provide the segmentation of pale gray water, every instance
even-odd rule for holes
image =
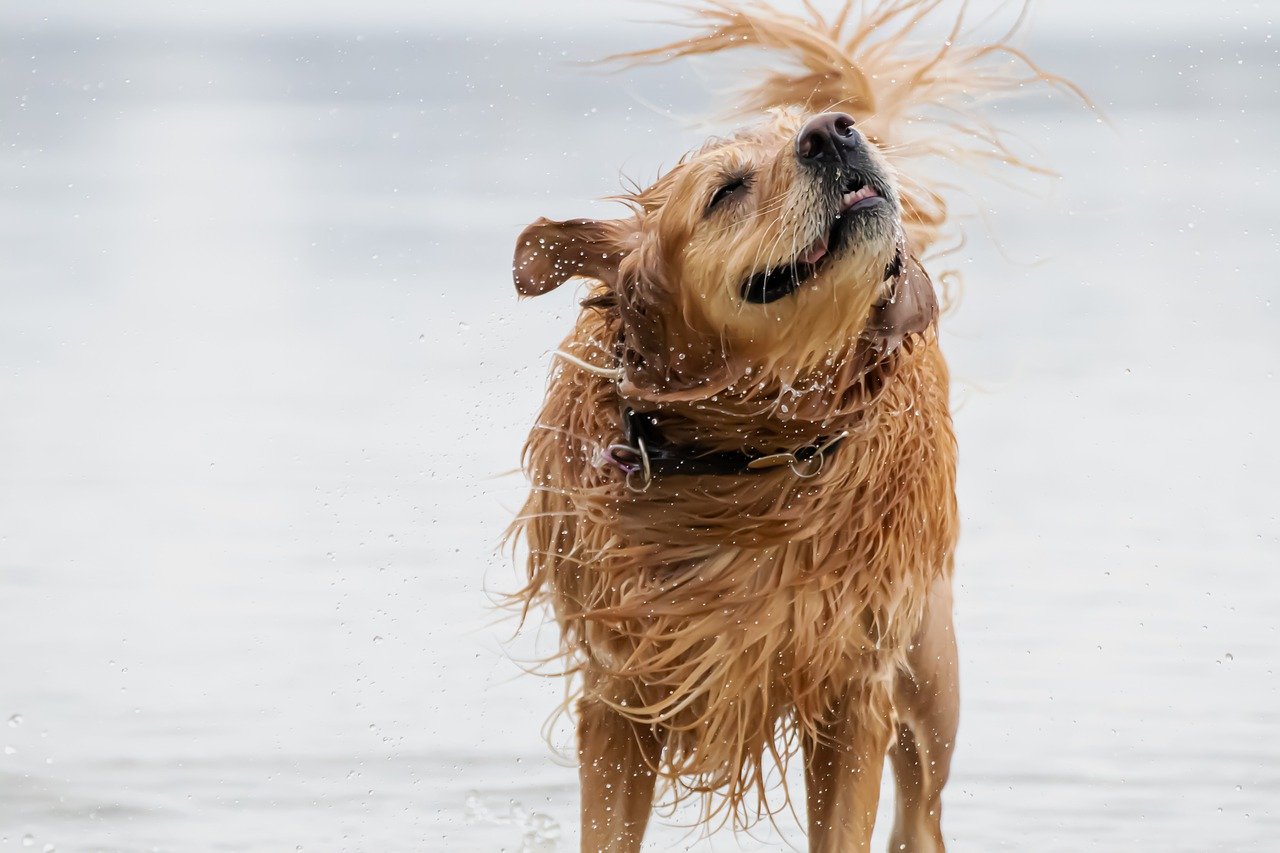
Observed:
[[[297,16],[271,26],[24,22],[0,33],[0,638],[0,850],[518,851],[524,830],[505,820],[510,799],[561,823],[561,841],[528,842],[528,850],[575,850],[576,773],[550,755],[538,732],[559,686],[519,674],[502,649],[511,626],[493,626],[483,587],[510,588],[516,573],[495,545],[523,490],[510,470],[540,394],[549,350],[573,316],[571,292],[516,305],[507,272],[513,236],[532,217],[608,214],[587,200],[617,190],[619,168],[644,179],[703,136],[644,105],[700,116],[709,103],[693,74],[674,71],[600,78],[561,63],[633,44],[624,28],[603,34],[573,21],[566,5],[539,24],[547,36],[451,28],[312,28]],[[1277,51],[1266,15],[1221,21],[1180,11],[1198,27],[1087,26],[1041,33],[1039,57],[1087,85],[1115,126],[1069,106],[1019,108],[1007,121],[1066,177],[1026,198],[984,183],[977,194],[1009,261],[975,221],[962,302],[942,326],[956,379],[965,529],[958,567],[965,710],[946,820],[954,851],[1232,851],[1280,849],[1280,636],[1277,273]],[[650,849],[778,850],[777,835],[704,842],[658,823]]]

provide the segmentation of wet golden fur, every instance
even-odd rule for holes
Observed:
[[[976,95],[1008,92],[1027,80],[1053,80],[1003,41],[969,48],[952,41],[913,52],[907,40],[939,0],[897,0],[871,8],[849,2],[832,20],[786,16],[763,6],[707,2],[696,8],[698,32],[682,42],[629,55],[631,61],[658,61],[740,47],[762,47],[793,62],[792,70],[770,72],[748,94],[745,110],[771,112],[762,123],[693,152],[654,185],[624,198],[632,215],[607,222],[534,223],[517,252],[517,283],[525,295],[544,292],[576,274],[597,282],[562,351],[523,456],[532,491],[512,530],[528,547],[528,583],[515,599],[527,609],[549,604],[561,631],[561,656],[583,703],[583,738],[596,726],[619,725],[645,771],[664,782],[673,798],[701,795],[707,813],[743,826],[787,802],[768,794],[800,745],[827,742],[845,717],[856,726],[868,755],[888,745],[895,723],[894,680],[910,670],[929,602],[948,588],[957,530],[954,482],[956,450],[948,408],[948,374],[934,328],[909,339],[881,365],[861,334],[884,291],[884,270],[894,259],[896,231],[873,224],[859,234],[858,247],[791,297],[765,305],[744,305],[732,283],[793,257],[825,228],[789,148],[805,116],[835,108],[853,114],[886,173],[892,211],[914,253],[930,247],[947,220],[941,196],[908,176],[916,157],[1011,157],[994,131],[958,109]],[[619,470],[601,463],[599,451],[622,436],[620,405],[659,413],[668,440],[710,450],[795,448],[847,430],[850,436],[808,480],[785,466],[750,475],[657,478],[645,491],[629,490]],[[720,181],[744,168],[753,174],[751,189],[731,212],[707,214],[707,198]],[[625,802],[637,846],[649,800],[642,789]]]

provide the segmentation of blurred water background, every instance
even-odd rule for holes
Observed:
[[[575,315],[572,290],[517,305],[508,274],[514,235],[535,216],[607,215],[622,172],[646,181],[707,134],[715,63],[618,75],[581,70],[572,61],[651,43],[672,31],[626,22],[667,13],[615,3],[152,3],[11,4],[0,11],[0,851],[575,851],[576,771],[545,747],[539,727],[560,696],[558,683],[522,676],[510,658],[533,654],[532,635],[506,646],[513,625],[496,621],[484,589],[511,589],[517,574],[496,544],[524,489],[510,470],[541,393],[550,349]],[[957,572],[965,715],[945,813],[953,851],[1259,851],[1280,849],[1280,516],[1277,152],[1280,86],[1272,3],[1041,3],[1029,43],[1038,60],[1084,85],[1112,124],[1066,101],[1027,100],[1001,110],[1001,120],[1064,176],[1021,194],[991,181],[974,183],[969,245],[953,259],[967,286],[942,328],[955,379],[964,530]],[[775,850],[804,844],[797,826],[709,842],[670,822],[654,824],[647,850]]]

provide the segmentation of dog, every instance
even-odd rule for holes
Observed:
[[[776,812],[791,758],[802,757],[810,851],[865,851],[870,845],[885,755],[891,756],[897,796],[890,851],[942,852],[941,803],[959,722],[958,666],[952,615],[952,572],[958,529],[948,369],[939,347],[935,289],[919,258],[948,224],[945,201],[909,168],[924,157],[996,156],[1017,163],[991,127],[941,117],[944,136],[906,134],[960,98],[1011,91],[1028,82],[1060,83],[1003,40],[963,48],[956,36],[913,55],[905,43],[941,0],[892,0],[870,10],[850,2],[832,19],[712,0],[695,8],[697,32],[686,40],[622,57],[641,64],[752,46],[791,61],[790,69],[770,71],[747,94],[744,110],[761,115],[744,130],[705,143],[650,186],[621,196],[630,214],[614,220],[535,221],[517,239],[512,275],[520,296],[541,295],[576,277],[592,284],[575,326],[558,350],[544,404],[523,451],[531,492],[511,531],[527,545],[527,585],[513,597],[524,610],[548,605],[560,627],[560,653],[576,704],[583,851],[639,851],[660,781],[673,801],[698,797],[706,824],[745,827]]]

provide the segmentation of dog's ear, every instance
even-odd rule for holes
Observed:
[[[890,290],[885,300],[874,307],[863,333],[864,338],[869,339],[878,353],[887,354],[897,349],[905,339],[913,335],[922,334],[937,320],[939,310],[936,295],[930,278],[916,257],[902,248],[895,263],[898,267],[890,283]]]
[[[540,218],[525,229],[517,240],[513,262],[514,285],[521,296],[535,296],[551,291],[573,277],[593,278],[612,286],[616,283],[619,263],[634,245],[634,224],[626,220],[597,220],[579,219],[556,221]]]

